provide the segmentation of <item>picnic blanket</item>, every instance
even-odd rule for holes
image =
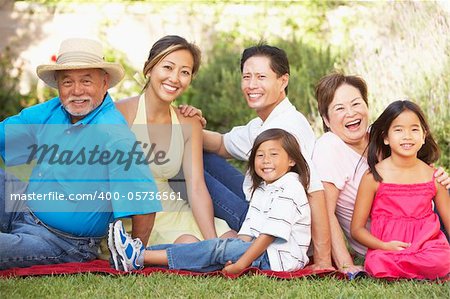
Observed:
[[[129,275],[131,274],[148,276],[154,273],[167,273],[175,275],[194,276],[220,276],[232,279],[237,278],[243,275],[262,275],[277,279],[291,279],[303,277],[320,277],[331,276],[339,279],[352,280],[361,277],[367,276],[366,272],[362,271],[351,274],[345,274],[341,272],[330,270],[319,270],[303,269],[293,272],[280,272],[268,270],[261,270],[257,268],[251,267],[244,270],[240,273],[235,275],[227,274],[220,271],[209,272],[205,273],[182,270],[172,270],[160,267],[147,267],[142,270],[129,272],[118,271],[110,267],[109,262],[104,260],[95,260],[88,262],[55,264],[53,265],[37,265],[25,268],[13,268],[5,270],[0,270],[0,278],[21,277],[31,276],[54,275],[74,274],[83,273],[95,273],[113,275]],[[433,281],[439,283],[450,282],[450,275]],[[384,280],[400,280],[396,278],[386,279]]]
[[[147,267],[142,270],[129,272],[118,271],[110,267],[109,262],[104,260],[92,260],[94,261],[79,263],[68,263],[49,265],[37,265],[25,268],[13,268],[0,271],[0,277],[6,278],[9,277],[35,276],[46,275],[71,274],[82,273],[100,273],[114,275],[125,275],[129,274],[148,275],[158,272],[189,276],[221,276],[231,278],[236,278],[245,274],[257,274],[280,279],[290,279],[307,276],[319,276],[319,277],[331,275],[340,278],[348,278],[345,274],[335,271],[326,270],[316,271],[309,269],[303,269],[293,272],[279,272],[267,270],[261,270],[257,268],[248,268],[236,275],[226,274],[220,271],[209,272],[205,273],[180,270],[171,270],[166,268],[156,267]]]

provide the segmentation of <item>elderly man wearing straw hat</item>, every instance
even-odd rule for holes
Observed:
[[[142,156],[142,150],[108,93],[108,89],[119,83],[125,74],[121,64],[104,62],[102,45],[94,40],[78,38],[62,41],[56,63],[37,66],[37,74],[48,86],[58,89],[59,96],[48,101],[22,110],[19,114],[0,121],[0,153],[5,163],[7,172],[0,169],[0,270],[15,267],[27,267],[33,265],[88,261],[96,258],[100,240],[106,233],[109,225],[115,218],[132,217],[133,236],[138,237],[146,244],[150,234],[156,212],[161,211],[161,203],[155,200],[143,200],[150,194],[157,192],[149,167],[139,160]],[[11,175],[15,168],[8,168],[20,164],[30,167],[29,182],[24,184],[25,178],[17,179],[18,175]],[[126,246],[139,248],[140,244],[131,243]],[[138,261],[131,258],[135,268],[139,268]],[[112,259],[117,264],[117,256]]]

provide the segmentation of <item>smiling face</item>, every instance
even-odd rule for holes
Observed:
[[[253,56],[246,60],[243,66],[241,84],[241,89],[249,107],[255,110],[258,115],[261,119],[265,120],[276,106],[286,97],[285,90],[284,90],[288,83],[289,75],[285,74],[279,77],[277,75],[270,67],[270,58],[263,56]]]
[[[359,148],[364,148],[367,144],[368,114],[368,109],[367,105],[363,99],[359,90],[352,85],[342,84],[336,91],[334,95],[333,100],[328,107],[328,119],[324,117],[324,121],[331,131],[349,145]]]
[[[109,77],[107,73],[100,69],[82,69],[78,70],[69,70],[57,71],[56,76],[60,100],[65,109],[71,116],[72,123],[79,121],[101,104],[109,86]]]
[[[384,139],[384,144],[389,145],[391,149],[391,155],[396,154],[402,156],[415,156],[425,142],[425,133],[422,127],[419,117],[413,112],[409,110],[405,110],[394,119],[389,128],[387,136]]]
[[[256,174],[260,177],[267,183],[271,183],[277,180],[289,171],[291,167],[295,165],[295,162],[288,156],[287,152],[283,148],[280,140],[269,140],[262,143],[259,147],[256,152],[254,164]]]
[[[191,82],[192,78],[192,73],[194,62],[192,54],[187,50],[184,49],[175,51],[169,54],[152,68],[149,73],[150,79],[150,83],[147,90],[150,92],[150,97],[171,103],[187,89]]]

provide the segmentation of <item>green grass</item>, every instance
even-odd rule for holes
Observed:
[[[134,298],[145,297],[182,298],[397,298],[450,298],[450,282],[438,283],[423,281],[388,281],[365,278],[349,281],[329,277],[319,278],[300,278],[289,280],[279,280],[258,275],[245,275],[237,279],[229,279],[221,277],[190,277],[158,273],[148,276],[136,275],[114,276],[95,274],[90,274],[0,279],[0,298],[99,298]]]

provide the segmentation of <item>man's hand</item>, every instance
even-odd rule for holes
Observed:
[[[203,128],[205,128],[207,123],[207,120],[203,117],[202,112],[201,110],[193,106],[189,105],[182,104],[178,106],[178,108],[181,114],[186,117],[198,117],[201,123]]]

